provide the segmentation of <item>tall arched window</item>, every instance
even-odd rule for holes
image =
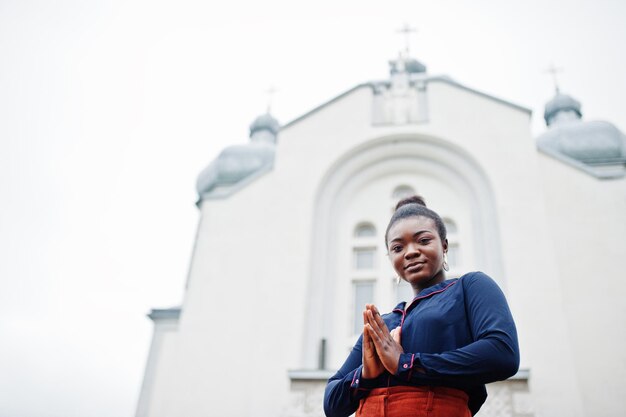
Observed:
[[[374,302],[374,293],[376,282],[376,272],[377,264],[376,257],[377,253],[376,228],[371,222],[365,221],[359,223],[354,227],[352,247],[353,257],[352,289],[353,297],[353,316],[351,330],[353,334],[357,334],[361,333],[363,325],[362,314],[362,309],[365,304]]]
[[[400,200],[404,198],[409,197],[416,194],[415,190],[411,187],[407,185],[398,185],[394,190],[392,194],[392,198],[396,201]]]

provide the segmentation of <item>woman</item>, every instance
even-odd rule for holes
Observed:
[[[324,407],[327,417],[346,417],[357,411],[357,417],[470,416],[477,412],[487,397],[485,384],[510,377],[517,372],[519,364],[519,350],[515,325],[503,293],[491,278],[480,272],[471,272],[457,279],[446,280],[444,271],[448,269],[446,258],[448,247],[444,223],[438,214],[427,208],[422,198],[415,195],[399,202],[387,228],[385,241],[391,262],[398,276],[408,282],[414,290],[415,298],[409,303],[400,303],[391,313],[381,316],[374,305],[367,305],[363,313],[364,323],[363,333],[340,369],[328,382],[325,393]]]

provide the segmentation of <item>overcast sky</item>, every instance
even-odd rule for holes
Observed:
[[[388,63],[404,46],[404,37],[395,32],[406,22],[419,29],[411,38],[411,52],[434,74],[446,74],[462,84],[533,109],[532,133],[543,132],[543,105],[554,93],[554,84],[545,71],[552,63],[565,71],[558,75],[561,89],[582,101],[584,119],[607,119],[626,132],[626,63],[622,47],[626,39],[626,4],[623,0],[429,1],[414,0],[256,1],[58,1],[0,0],[0,416],[39,417],[133,417],[153,328],[145,315],[152,307],[168,307],[181,303],[198,218],[195,189],[196,176],[224,146],[247,142],[249,123],[266,108],[268,87],[279,89],[273,100],[272,112],[283,124],[361,82],[387,78]]]

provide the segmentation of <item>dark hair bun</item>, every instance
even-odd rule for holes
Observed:
[[[415,195],[403,199],[398,202],[395,208],[396,211],[401,207],[405,205],[412,204],[417,204],[426,207],[426,204],[422,196]]]

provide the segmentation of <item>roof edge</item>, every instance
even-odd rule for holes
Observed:
[[[528,108],[503,99],[480,91],[466,86],[444,75],[437,75],[423,78],[423,81],[427,83],[432,82],[442,82],[496,102],[505,105],[522,112],[532,115],[532,110]],[[306,112],[285,124],[281,126],[281,130],[289,127],[308,117],[357,90],[364,87],[368,87],[372,89],[377,85],[384,84],[389,84],[390,80],[383,80],[379,81],[370,81],[358,84],[338,95]]]
[[[146,315],[150,318],[150,319],[154,321],[165,320],[179,320],[181,312],[181,307],[171,307],[173,308],[161,309],[152,309],[150,313]]]
[[[208,200],[214,200],[225,199],[236,193],[267,173],[272,171],[274,167],[274,160],[272,163],[261,167],[261,168],[242,178],[236,182],[228,186],[219,186],[207,192],[199,193],[197,198],[196,205],[199,209],[203,201]]]
[[[290,126],[302,120],[319,111],[323,108],[339,100],[360,88],[364,87],[368,87],[373,88],[374,82],[366,82],[357,85],[351,88],[323,103],[319,105],[299,116],[282,126],[281,125],[281,130]]]
[[[530,115],[532,114],[532,110],[528,108],[498,97],[480,91],[466,86],[454,80],[449,77],[440,75],[436,76],[429,77],[424,81],[429,82],[433,81],[436,82],[443,82],[454,86],[467,91],[492,100],[502,104],[506,105],[515,109],[529,114]]]
[[[626,177],[626,168],[618,169],[618,168],[610,170],[597,169],[584,163],[553,150],[539,144],[536,144],[537,148],[540,152],[557,160],[558,161],[570,166],[600,180],[607,180],[620,179]],[[621,164],[613,164],[617,166]]]

